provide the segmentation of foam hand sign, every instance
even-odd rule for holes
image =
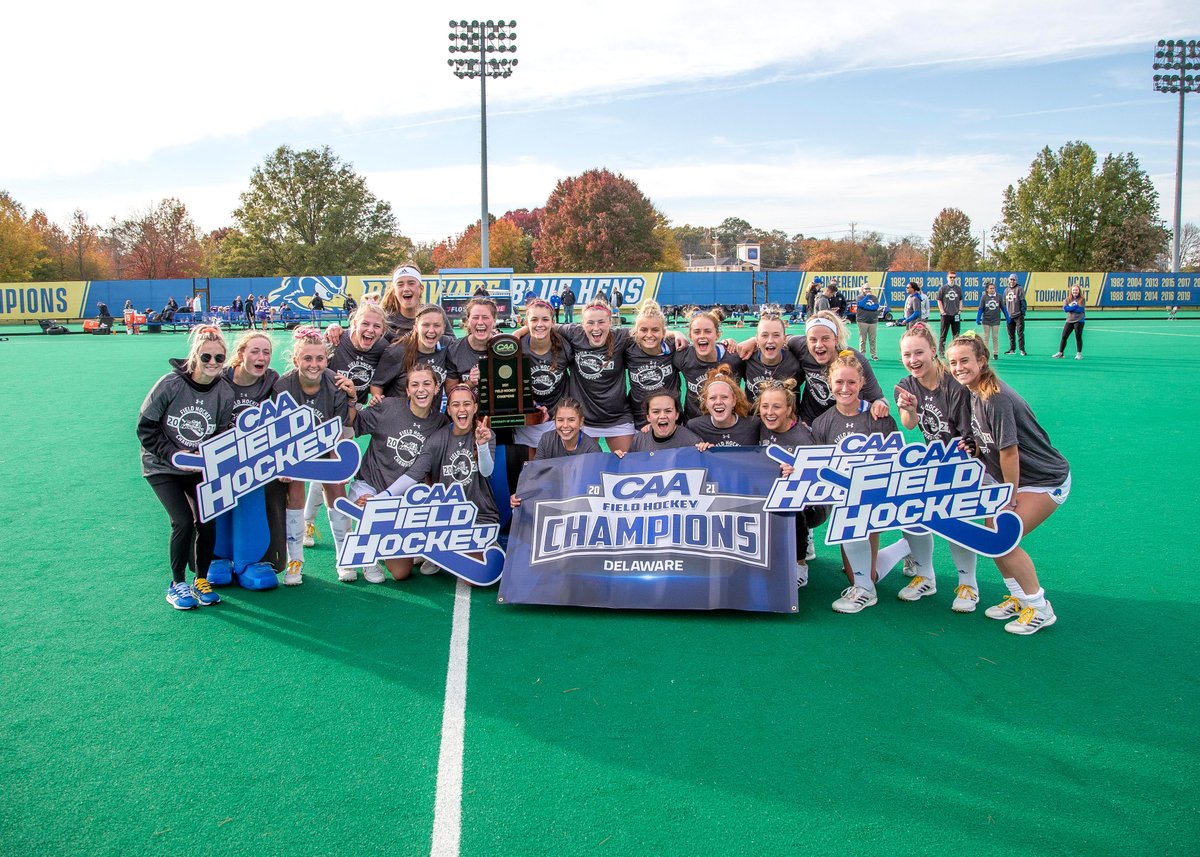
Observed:
[[[841,439],[836,446],[798,447],[794,453],[773,445],[767,455],[794,468],[790,476],[775,483],[765,507],[775,511],[794,511],[811,504],[833,506],[825,538],[828,545],[860,540],[873,533],[899,529],[915,533],[934,532],[981,555],[993,557],[1008,554],[1020,541],[1023,526],[1017,514],[1005,510],[1015,490],[1011,484],[985,483],[985,466],[959,448],[958,441],[905,444],[902,434],[894,433],[886,437],[853,435]],[[993,518],[994,528],[974,522],[981,518]]]
[[[236,506],[240,498],[277,478],[327,482],[345,482],[357,472],[362,453],[353,441],[341,439],[341,422],[337,418],[320,423],[312,407],[298,405],[288,393],[282,393],[276,399],[242,411],[231,429],[205,440],[195,452],[178,452],[172,458],[173,464],[181,469],[202,471],[203,479],[196,491],[201,521],[209,521]]]
[[[411,486],[403,496],[376,496],[368,499],[363,509],[343,498],[336,500],[335,508],[358,521],[356,531],[348,534],[338,554],[338,565],[343,568],[370,565],[380,560],[402,558],[426,558],[473,585],[488,586],[500,579],[506,554],[494,545],[499,529],[498,524],[477,524],[477,506],[467,500],[461,484]],[[483,554],[482,561],[471,554]]]

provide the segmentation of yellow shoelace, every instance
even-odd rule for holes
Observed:
[[[286,574],[299,574],[301,571],[303,563],[299,561],[290,561],[288,562]]]
[[[998,606],[1002,608],[1008,606],[1015,612],[1019,613],[1022,610],[1019,599],[1011,595],[1007,595]]]
[[[957,587],[955,594],[957,598],[978,601],[978,595],[974,589],[967,585],[964,584]]]
[[[920,587],[927,578],[918,575],[913,577],[909,584],[907,588],[911,588],[916,589]]]
[[[212,588],[206,578],[196,578],[193,585],[196,590],[207,595],[212,592]]]
[[[1017,619],[1018,624],[1027,625],[1031,623],[1036,613],[1035,609],[1031,607],[1027,607],[1022,609]]]

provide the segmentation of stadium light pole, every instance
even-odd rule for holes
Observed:
[[[1196,92],[1200,86],[1200,75],[1193,73],[1200,69],[1200,45],[1194,40],[1158,40],[1153,67],[1155,71],[1164,71],[1169,73],[1153,75],[1154,90],[1179,95],[1175,195],[1175,208],[1172,255],[1172,273],[1179,273],[1181,258],[1181,210],[1185,95],[1190,92]]]
[[[453,54],[473,54],[473,58],[452,58],[447,61],[457,78],[464,79],[479,78],[481,102],[481,267],[489,268],[489,228],[487,162],[486,78],[508,78],[519,61],[514,58],[488,59],[488,53],[515,53],[515,21],[451,21],[449,37],[450,43],[449,52]]]

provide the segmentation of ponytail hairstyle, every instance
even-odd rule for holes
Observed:
[[[829,328],[835,333],[837,346],[840,352],[847,348],[848,336],[843,320],[830,310],[820,310],[811,315],[806,323],[806,332],[816,326]]]
[[[193,372],[200,361],[199,356],[201,348],[208,343],[216,342],[221,344],[223,350],[228,354],[228,346],[224,336],[219,326],[212,323],[193,327],[189,335],[189,344],[188,353],[185,363],[185,368],[189,373]]]
[[[615,349],[614,336],[611,329],[611,320],[612,310],[608,302],[602,297],[598,295],[586,304],[583,309],[581,316],[592,310],[599,310],[605,312],[610,317],[610,329],[606,337],[607,353],[608,358],[612,358]]]
[[[441,308],[434,304],[425,304],[420,306],[415,316],[412,330],[404,337],[395,343],[404,349],[403,354],[402,367],[405,374],[411,371],[416,364],[419,353],[419,322],[423,316],[435,314],[442,318],[444,323],[445,317]]]
[[[554,416],[557,416],[558,411],[565,408],[575,411],[579,416],[581,428],[585,423],[585,415],[583,407],[581,403],[575,399],[570,397],[563,397],[556,405],[554,411]]]
[[[946,371],[946,366],[938,355],[938,348],[937,341],[928,326],[923,322],[915,322],[900,337],[901,349],[904,339],[913,337],[922,339],[929,347],[939,383]]]
[[[242,366],[244,361],[245,352],[251,341],[257,338],[261,338],[266,340],[273,351],[273,342],[270,336],[264,331],[251,329],[242,333],[236,341],[233,350],[233,355],[229,361],[229,365],[236,369]]]
[[[655,319],[661,321],[665,331],[667,327],[666,318],[659,303],[652,299],[645,299],[641,304],[634,318],[634,327],[636,328],[638,322],[643,319]]]
[[[989,362],[989,351],[986,341],[977,335],[973,329],[954,338],[949,347],[965,347],[970,348],[980,366],[980,375],[972,392],[978,395],[981,399],[986,400],[1000,391],[999,379]]]
[[[854,368],[865,381],[865,370],[863,365],[851,350],[847,349],[843,349],[839,353],[826,367],[826,379],[832,385],[832,378],[835,371],[840,368]]]
[[[701,412],[707,414],[707,393],[711,385],[717,383],[723,383],[729,385],[733,396],[735,413],[740,417],[749,416],[751,409],[750,404],[729,365],[723,363],[715,368],[708,371],[699,393]]]
[[[770,391],[780,391],[784,396],[785,402],[794,420],[798,418],[797,411],[797,399],[796,395],[797,381],[793,378],[779,379],[769,378],[759,382],[756,386],[758,397],[753,406],[753,413],[757,415],[760,411],[763,394]]]
[[[761,329],[764,323],[778,323],[786,337],[786,325],[780,313],[775,311],[766,311],[759,314],[757,328]]]

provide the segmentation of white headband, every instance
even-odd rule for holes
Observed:
[[[392,279],[393,283],[402,277],[413,277],[419,280],[421,279],[421,272],[415,267],[410,265],[400,266],[393,274]]]
[[[834,333],[835,337],[840,334],[838,327],[834,322],[828,319],[820,317],[808,319],[805,327],[806,333],[817,327],[824,327]]]

